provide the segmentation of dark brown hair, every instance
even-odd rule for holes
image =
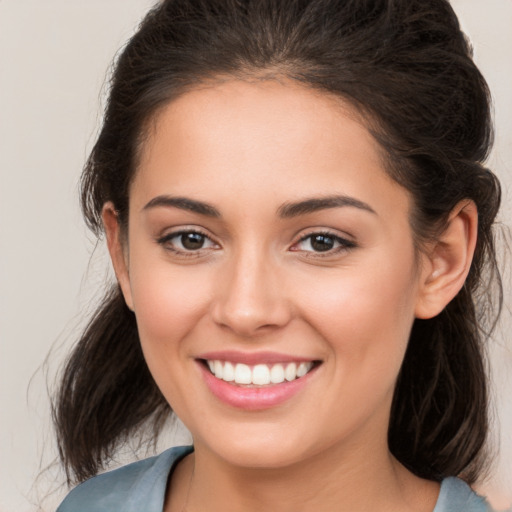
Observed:
[[[497,291],[499,303],[501,288],[496,265],[492,226],[501,200],[497,178],[483,165],[492,141],[488,87],[472,60],[471,49],[447,0],[166,0],[151,10],[118,58],[113,73],[103,127],[85,167],[82,179],[82,206],[87,223],[96,235],[102,236],[101,210],[106,201],[113,201],[122,225],[126,226],[130,187],[147,123],[172,99],[201,83],[221,77],[269,79],[286,78],[338,96],[354,105],[366,118],[370,129],[383,148],[390,176],[412,193],[415,209],[410,219],[418,244],[438,234],[453,207],[462,199],[474,200],[478,209],[478,243],[468,279],[457,297],[436,318],[415,321],[394,396],[389,429],[389,443],[392,453],[415,474],[435,480],[461,474],[472,483],[482,469],[482,451],[487,431],[487,391],[482,343],[488,334],[483,329],[486,313],[492,312],[490,289]],[[148,428],[155,437],[170,410],[147,369],[139,343],[135,318],[125,304],[116,285],[107,294],[69,358],[54,405],[54,415],[61,457],[70,480],[81,481],[99,471],[123,441]]]

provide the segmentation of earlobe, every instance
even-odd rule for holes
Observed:
[[[463,286],[470,269],[476,244],[478,221],[478,215],[476,206],[473,201],[465,200],[458,203],[450,214],[445,230],[434,243],[429,253],[425,255],[426,262],[420,284],[420,288],[415,313],[417,318],[426,319],[431,318],[440,313],[457,294]]]
[[[107,244],[114,270],[118,281],[123,293],[127,306],[133,311],[133,306],[128,267],[127,255],[123,245],[121,229],[119,223],[118,215],[112,202],[108,202],[104,204],[102,211],[102,219],[106,235]]]

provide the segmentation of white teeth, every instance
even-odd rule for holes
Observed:
[[[297,376],[298,378],[302,377],[307,374],[308,370],[307,364],[303,362],[301,363],[300,363],[297,369]]]
[[[310,371],[313,366],[313,362],[307,362],[269,365],[265,364],[258,364],[252,367],[241,363],[235,364],[228,361],[212,360],[208,360],[207,363],[210,370],[216,377],[227,382],[234,382],[238,384],[263,386],[271,384],[278,384],[287,381],[291,381],[304,376]]]
[[[235,379],[234,379],[237,384],[252,384],[252,375],[251,368],[247,365],[238,363],[235,367]]]
[[[297,365],[294,363],[290,363],[286,366],[285,373],[285,377],[287,381],[294,381],[297,375]]]
[[[232,363],[228,362],[224,362],[223,375],[223,380],[230,382],[235,380],[235,369]]]
[[[276,365],[273,365],[270,371],[270,381],[275,384],[282,383],[285,379],[285,374],[284,370],[283,365],[279,364],[274,364]]]
[[[223,377],[223,365],[221,361],[215,361],[214,364],[214,373],[217,378],[222,379]]]
[[[253,367],[252,374],[252,383],[258,385],[265,385],[270,384],[270,371],[267,365],[259,364]]]

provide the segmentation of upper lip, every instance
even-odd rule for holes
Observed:
[[[215,351],[199,354],[195,359],[228,361],[235,363],[242,363],[247,365],[266,364],[288,363],[291,362],[308,362],[318,360],[310,357],[304,357],[293,355],[274,352],[245,352],[230,350],[225,350],[223,351]]]

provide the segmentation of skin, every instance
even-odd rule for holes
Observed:
[[[457,205],[441,238],[417,252],[409,222],[412,201],[409,193],[386,175],[380,149],[352,108],[340,100],[291,83],[271,81],[252,83],[232,80],[188,92],[164,108],[154,120],[131,188],[128,233],[121,237],[113,204],[106,203],[103,214],[111,256],[127,303],[136,314],[143,351],[152,374],[169,403],[194,436],[195,453],[180,462],[169,485],[165,511],[223,511],[276,509],[282,511],[434,510],[439,485],[416,478],[393,458],[387,447],[387,431],[393,391],[415,317],[428,318],[440,312],[461,287],[469,269],[476,236],[476,211],[472,202]],[[304,388],[282,405],[259,411],[247,411],[230,406],[215,398],[205,384],[196,360],[199,354],[214,350],[235,350],[248,353],[271,351],[322,361]],[[336,195],[348,197],[368,207],[334,206],[292,216],[281,216],[284,204]],[[215,217],[168,205],[155,205],[155,197],[183,197],[213,206],[220,215]],[[206,235],[203,249],[186,251],[173,234],[188,230]],[[321,231],[340,238],[329,252],[316,252],[307,236]]]

